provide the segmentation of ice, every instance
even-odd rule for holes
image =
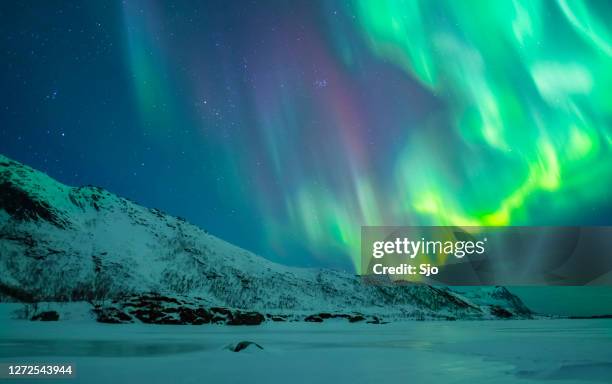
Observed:
[[[535,383],[549,382],[578,383],[609,382],[612,375],[612,320],[546,320],[398,322],[384,325],[352,324],[342,322],[316,323],[268,323],[255,327],[145,325],[141,324],[109,325],[82,320],[43,323],[3,319],[0,334],[0,362],[71,362],[76,364],[77,377],[68,381],[74,383],[137,383],[324,383],[328,382],[373,383]],[[230,352],[225,347],[241,341],[253,341],[265,348],[255,353]]]

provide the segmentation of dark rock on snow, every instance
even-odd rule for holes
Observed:
[[[227,348],[233,352],[239,352],[248,348],[257,348],[263,351],[263,347],[258,344],[254,342],[248,341],[242,341],[234,345],[229,345]]]
[[[45,311],[35,315],[30,319],[33,321],[58,321],[60,317],[58,312],[54,311]]]

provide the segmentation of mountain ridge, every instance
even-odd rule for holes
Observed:
[[[199,306],[210,308],[229,308],[305,319],[316,314],[338,314],[357,313],[386,318],[447,318],[451,319],[526,318],[532,314],[517,297],[500,286],[501,293],[466,296],[451,290],[422,285],[406,286],[373,286],[363,284],[359,277],[336,270],[290,267],[275,263],[226,242],[179,218],[168,215],[157,209],[146,208],[98,187],[71,187],[60,183],[45,174],[0,154],[0,301],[79,301],[114,302],[116,310],[138,302],[135,296],[146,297],[153,292],[160,297],[182,297],[193,309]]]

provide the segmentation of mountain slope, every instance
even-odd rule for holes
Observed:
[[[486,304],[473,302],[450,290],[424,286],[408,286],[388,287],[364,285],[358,277],[332,270],[295,268],[279,265],[223,241],[182,220],[155,209],[148,209],[96,187],[72,187],[66,186],[31,168],[0,155],[0,299],[27,301],[71,301],[117,299],[131,295],[155,292],[170,296],[195,298],[210,306],[219,306],[281,314],[326,312],[339,313],[355,312],[406,317],[420,317],[485,318],[495,316]],[[496,306],[502,306],[514,316],[524,317],[528,315],[519,299],[508,292],[510,299],[496,297]]]

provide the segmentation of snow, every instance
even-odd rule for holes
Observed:
[[[40,323],[1,318],[0,323],[0,362],[45,362],[50,361],[76,364],[77,377],[68,382],[82,383],[169,383],[324,383],[328,382],[373,383],[539,383],[546,382],[579,383],[608,382],[612,374],[612,320],[466,321],[442,322],[400,322],[383,325],[349,324],[344,322],[310,323],[269,323],[255,327],[205,326],[108,325],[84,321],[71,321]],[[226,350],[226,346],[241,341],[252,341],[262,346],[263,350],[252,348],[237,353]]]

